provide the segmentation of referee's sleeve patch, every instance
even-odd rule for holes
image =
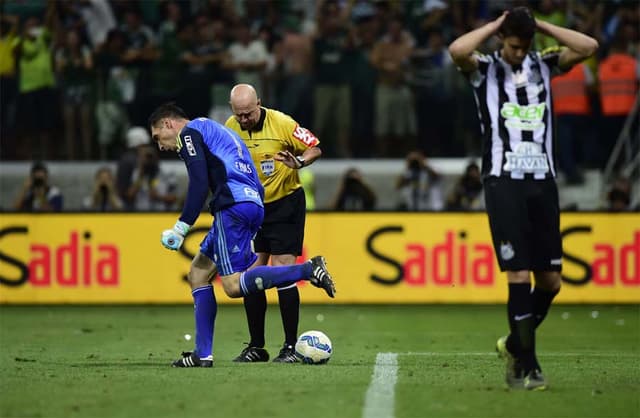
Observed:
[[[304,144],[308,147],[312,147],[318,144],[319,142],[318,138],[310,131],[307,129],[298,125],[297,125],[293,132],[292,136],[296,139]]]

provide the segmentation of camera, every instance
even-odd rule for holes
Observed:
[[[421,171],[421,162],[415,159],[411,159],[408,164],[409,170],[413,172],[417,172]]]
[[[32,187],[35,188],[41,188],[45,186],[45,179],[44,179],[41,177],[35,177],[32,182]]]

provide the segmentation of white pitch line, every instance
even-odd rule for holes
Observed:
[[[364,403],[363,414],[363,418],[393,418],[395,409],[395,387],[397,380],[398,363],[397,361],[398,353],[378,353],[376,357],[376,361],[372,376],[371,382],[367,390]]]
[[[629,358],[640,358],[640,354],[636,353],[614,353],[592,352],[543,352],[537,354],[541,357],[581,357],[579,356],[612,358],[616,357]],[[397,353],[398,355],[409,356],[422,356],[445,357],[461,357],[466,356],[473,357],[471,356],[482,357],[496,357],[496,352],[405,352],[403,353]]]

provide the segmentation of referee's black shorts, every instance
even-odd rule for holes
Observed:
[[[531,179],[518,180],[502,177],[488,177],[484,182],[485,203],[489,219],[493,243],[501,271],[517,271],[521,270],[540,271],[561,271],[562,253],[562,243],[560,234],[558,192],[554,179],[535,180]]]
[[[297,256],[301,255],[303,246],[306,206],[305,196],[302,187],[291,193],[291,194],[273,202],[265,204],[265,213],[263,223],[254,240],[254,251],[259,252],[268,253],[274,255],[291,254]]]

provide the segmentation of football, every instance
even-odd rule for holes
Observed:
[[[295,355],[305,364],[324,364],[328,362],[332,354],[332,344],[328,336],[321,331],[311,330],[301,334],[298,339],[295,346]]]

